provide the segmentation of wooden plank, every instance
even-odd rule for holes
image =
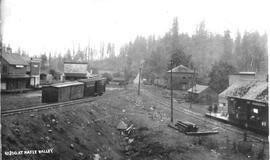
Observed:
[[[214,134],[218,134],[220,132],[216,131],[201,131],[199,132],[185,132],[186,135],[195,136],[205,136]]]

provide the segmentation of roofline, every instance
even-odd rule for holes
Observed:
[[[20,63],[16,64],[12,64],[7,61],[2,55],[1,57],[0,55],[1,59],[2,60],[9,64],[10,65],[16,66],[17,65],[29,66],[29,63],[23,64],[18,64]],[[1,62],[1,63],[2,63],[3,62]]]
[[[241,73],[230,74],[233,75],[250,75],[255,76],[256,75],[255,71],[254,73],[246,72],[239,72]]]
[[[268,101],[264,101],[253,99],[244,98],[235,96],[227,96],[227,98],[234,98],[246,100],[253,101],[257,102],[264,103],[268,104]]]
[[[177,72],[173,71],[172,73],[192,73],[193,74],[195,72],[186,71],[188,72]],[[168,71],[167,72],[167,73],[171,73],[171,70],[170,70]],[[195,74],[197,73],[196,71]]]
[[[63,63],[66,64],[88,64],[88,62],[75,62],[71,61],[67,61]]]

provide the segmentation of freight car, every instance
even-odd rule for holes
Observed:
[[[104,78],[94,77],[96,78],[85,79],[81,79],[77,81],[59,83],[46,86],[42,87],[42,102],[44,103],[59,102],[68,101],[81,98],[94,96],[101,95],[105,92],[106,84],[106,79]]]

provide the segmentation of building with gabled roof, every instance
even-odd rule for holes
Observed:
[[[167,88],[170,88],[172,86],[172,88],[176,90],[186,90],[190,88],[191,88],[192,84],[195,79],[195,77],[196,73],[192,70],[185,66],[181,65],[179,65],[171,70],[167,71]],[[172,71],[172,84],[171,86],[170,81],[171,73]]]
[[[2,77],[1,78],[1,90],[6,91],[20,91],[24,90],[29,87],[30,77],[30,76],[26,74],[27,70],[27,66],[29,65],[20,55],[16,54],[6,53],[5,52],[1,54],[1,63],[2,61],[1,73]]]
[[[83,79],[87,78],[87,77],[89,74],[87,70],[88,63],[86,62],[64,62],[64,72],[65,80],[74,80]]]
[[[224,103],[227,107],[228,111],[229,119],[230,120],[240,125],[254,130],[268,133],[269,124],[268,117],[268,82],[264,80],[252,80],[248,81],[239,81],[229,86],[226,90],[219,94],[219,102]]]
[[[219,102],[218,101],[218,94],[212,89],[209,86],[196,84],[188,90],[188,93],[189,99],[195,102],[203,104],[207,104],[211,105],[211,104]]]

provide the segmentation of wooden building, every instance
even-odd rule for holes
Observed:
[[[88,63],[86,62],[64,62],[64,72],[65,80],[72,80],[70,81],[74,80],[83,79],[87,78],[87,77],[89,74],[87,70]]]
[[[196,103],[207,104],[211,105],[218,102],[218,94],[212,89],[208,86],[204,85],[199,85],[197,84],[188,90],[188,94],[189,100],[191,100]]]
[[[25,89],[29,88],[30,82],[30,76],[26,74],[27,72],[27,66],[29,65],[20,55],[16,54],[6,53],[2,53],[1,56],[1,61],[2,65],[1,70],[2,77],[1,78],[1,89],[2,91],[13,92],[27,90]]]
[[[171,70],[167,71],[167,88],[170,88],[172,86],[173,89],[178,90],[186,90],[192,87],[192,83],[195,78],[196,74],[195,74],[194,70],[192,70],[182,65],[180,65],[172,69],[172,85],[170,84]]]
[[[253,80],[248,82],[240,83],[236,83],[232,85],[227,89],[220,94],[224,97],[227,97],[227,104],[228,110],[229,120],[239,125],[256,131],[268,133],[269,126],[268,111],[268,82],[264,81]]]
[[[32,58],[28,61],[29,65],[29,73],[28,73],[30,76],[30,86],[36,88],[40,86],[40,71],[41,63],[40,59],[36,59]]]

